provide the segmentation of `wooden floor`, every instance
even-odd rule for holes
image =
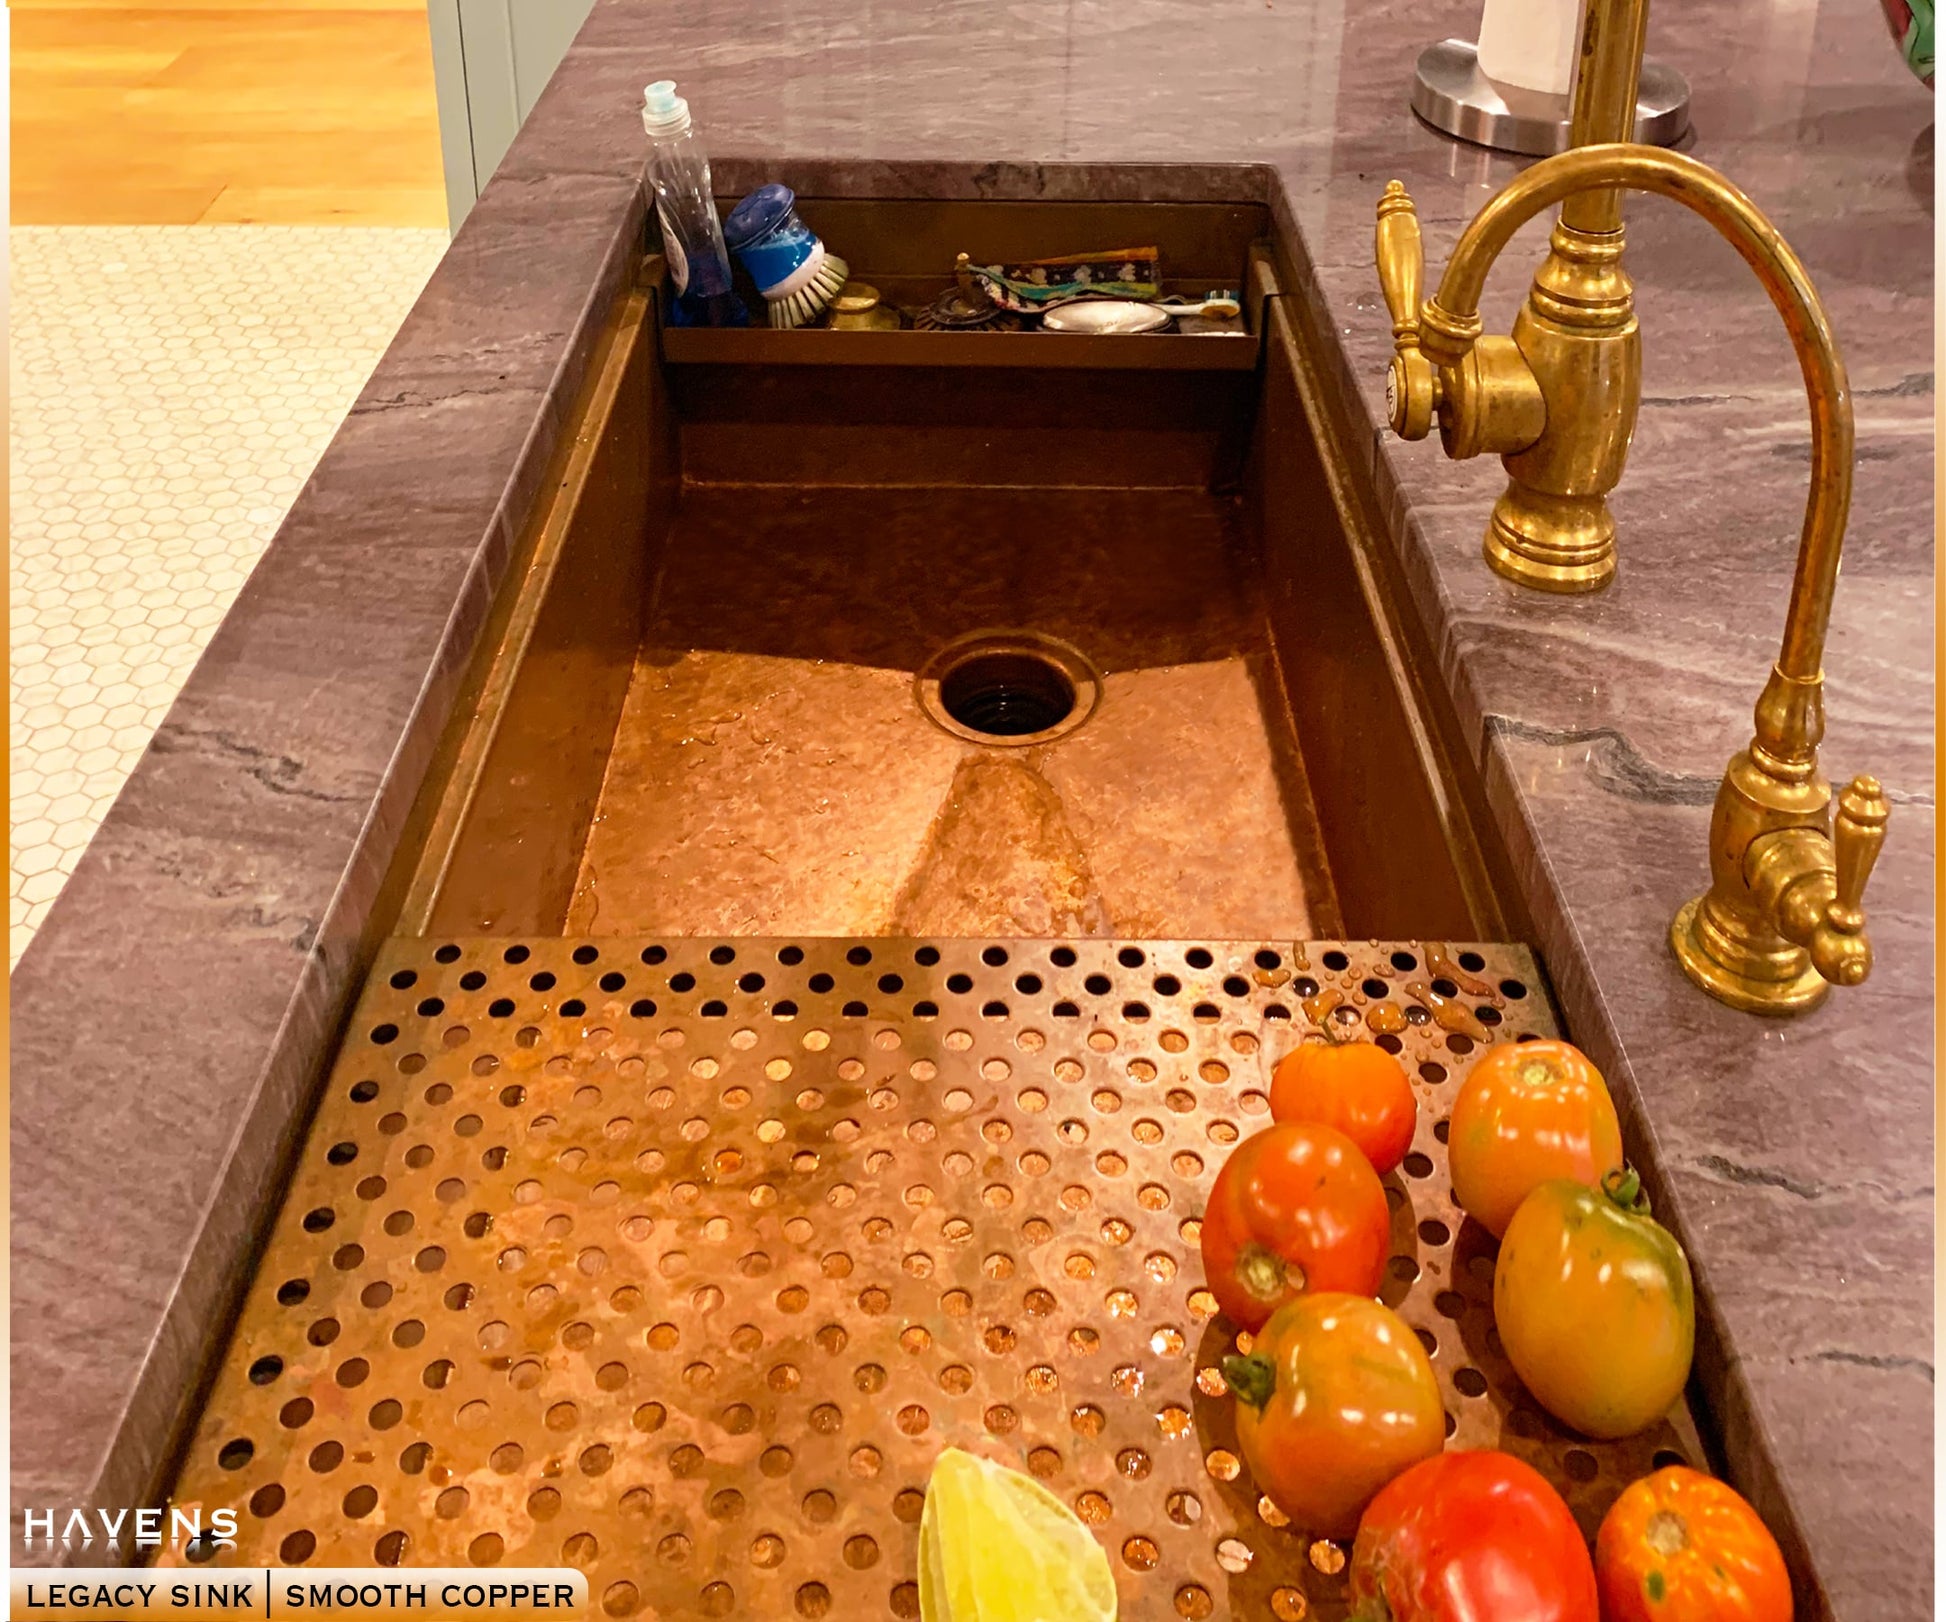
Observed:
[[[11,0],[11,204],[15,224],[156,224],[241,223],[441,226],[447,221],[427,14],[423,0],[232,0],[159,4],[143,0]]]

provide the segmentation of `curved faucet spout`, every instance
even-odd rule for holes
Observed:
[[[1420,346],[1435,365],[1456,365],[1481,334],[1478,301],[1491,265],[1521,226],[1540,211],[1590,189],[1618,188],[1655,193],[1682,204],[1711,222],[1751,267],[1785,321],[1809,393],[1811,416],[1811,487],[1778,670],[1792,684],[1815,683],[1820,677],[1824,640],[1850,502],[1853,454],[1853,423],[1848,380],[1818,294],[1794,252],[1750,199],[1716,171],[1679,153],[1620,143],[1579,148],[1539,162],[1518,176],[1482,209],[1460,237],[1434,296],[1426,301],[1420,324]],[[1801,758],[1801,740],[1771,738],[1787,755]]]

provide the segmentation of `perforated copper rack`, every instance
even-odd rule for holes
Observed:
[[[1433,1353],[1455,1446],[1504,1446],[1554,1479],[1590,1533],[1615,1493],[1664,1454],[1702,1462],[1686,1413],[1626,1444],[1583,1443],[1554,1426],[1522,1394],[1490,1326],[1492,1242],[1451,1204],[1442,1133],[1456,1086],[1484,1043],[1556,1032],[1530,955],[1521,948],[1402,943],[544,939],[389,942],[366,989],[178,1485],[177,1500],[240,1510],[239,1545],[187,1556],[252,1565],[575,1564],[604,1615],[917,1616],[916,1525],[932,1458],[956,1444],[1027,1469],[1073,1506],[1110,1553],[1125,1617],[1341,1618],[1345,1551],[1289,1528],[1242,1469],[1218,1363],[1236,1341],[1202,1284],[1197,1219],[1228,1146],[1266,1122],[1269,1068],[1305,1032],[1333,1021],[1399,1050],[1422,1101],[1415,1149],[1389,1183],[1395,1248],[1385,1293]]]

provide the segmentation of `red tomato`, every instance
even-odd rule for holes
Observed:
[[[1276,1121],[1314,1121],[1341,1130],[1356,1143],[1381,1177],[1395,1168],[1409,1150],[1415,1130],[1418,1103],[1400,1060],[1374,1043],[1362,1041],[1332,1042],[1307,1041],[1283,1056],[1274,1070],[1270,1093],[1271,1114]]]
[[[1750,1505],[1728,1486],[1687,1467],[1671,1466],[1633,1483],[1620,1495],[1603,1520],[1596,1541],[1597,1570],[1605,1622],[1792,1622],[1793,1604],[1787,1571],[1775,1540]]]
[[[1599,1622],[1595,1573],[1582,1534],[1563,1500],[1537,1470],[1499,1451],[1445,1452],[1413,1466],[1389,1482],[1368,1505],[1358,1527],[1351,1567],[1353,1617],[1359,1622]]]
[[[1379,1179],[1356,1145],[1335,1129],[1313,1123],[1278,1123],[1242,1141],[1225,1161],[1212,1188],[1200,1235],[1207,1283],[1231,1321],[1252,1332],[1259,1330],[1278,1307],[1308,1291],[1338,1291],[1368,1297],[1377,1296],[1390,1246],[1390,1211]]]

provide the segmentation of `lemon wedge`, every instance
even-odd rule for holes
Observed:
[[[1030,1477],[957,1449],[946,1449],[933,1466],[920,1523],[919,1578],[921,1622],[1112,1622],[1117,1613],[1116,1589],[1105,1552],[1066,1505]]]

